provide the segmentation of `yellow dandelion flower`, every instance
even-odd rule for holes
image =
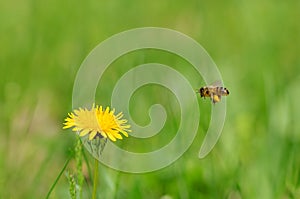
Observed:
[[[123,113],[121,112],[115,115],[115,109],[110,110],[108,106],[105,110],[101,107],[103,106],[97,107],[99,106],[93,107],[89,110],[80,108],[78,110],[74,110],[73,112],[68,114],[68,116],[65,120],[63,129],[72,128],[72,131],[75,131],[79,133],[79,136],[84,136],[89,135],[89,140],[91,140],[98,136],[106,138],[108,137],[110,140],[115,141],[122,138],[121,132],[124,136],[129,137],[127,132],[131,132],[130,127],[127,123],[127,119],[122,119]]]

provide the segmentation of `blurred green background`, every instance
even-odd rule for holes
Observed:
[[[44,198],[69,155],[75,140],[73,132],[62,130],[62,121],[72,109],[72,89],[77,70],[84,59],[95,46],[112,35],[132,28],[154,26],[174,29],[188,35],[200,43],[209,53],[219,68],[226,86],[231,92],[227,99],[227,113],[226,122],[221,137],[213,151],[204,159],[198,159],[198,152],[205,131],[209,122],[210,105],[208,100],[199,99],[201,114],[199,133],[189,150],[175,163],[159,171],[143,174],[130,174],[114,171],[100,164],[99,198],[300,198],[300,107],[298,103],[300,96],[299,84],[300,80],[300,0],[278,1],[195,1],[117,1],[113,0],[77,2],[65,0],[41,1],[13,1],[0,1],[0,96],[0,198]],[[158,62],[173,66],[186,76],[195,88],[203,86],[201,77],[194,75],[192,67],[179,58],[164,52],[147,50],[130,54],[113,63],[107,72],[107,79],[100,83],[98,93],[106,97],[97,97],[97,103],[108,105],[113,84],[123,73],[138,64],[150,62]],[[131,108],[138,123],[146,125],[149,120],[147,111],[151,104],[160,102],[165,105],[168,113],[179,108],[169,107],[177,104],[172,94],[154,86],[145,86],[133,96]],[[159,138],[151,142],[134,140],[130,137],[121,144],[137,143],[136,151],[150,151],[167,143],[172,137],[165,136],[164,132],[174,132],[178,126],[178,117],[175,113],[168,121]],[[69,198],[68,181],[63,175],[49,198]],[[84,187],[84,197],[90,198],[91,185],[89,180]],[[67,168],[74,168],[72,161]]]

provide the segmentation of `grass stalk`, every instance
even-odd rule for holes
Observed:
[[[97,190],[98,180],[98,161],[95,157],[94,167],[94,171],[93,182],[94,180],[93,185],[93,190],[92,199],[96,199]]]
[[[54,188],[58,182],[58,181],[65,170],[71,158],[71,155],[66,161],[64,165],[59,174],[55,180],[47,194],[46,199],[48,199]]]

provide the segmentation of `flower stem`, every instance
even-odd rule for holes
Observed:
[[[92,199],[96,199],[97,186],[98,182],[98,161],[95,157],[94,167],[94,171],[93,182],[94,180],[93,184],[93,188]]]

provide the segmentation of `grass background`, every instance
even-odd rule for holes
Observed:
[[[77,2],[65,0],[41,1],[28,0],[24,1],[0,1],[0,129],[0,198],[44,198],[70,153],[75,141],[73,133],[62,131],[62,122],[67,113],[71,111],[72,88],[76,73],[81,63],[90,51],[99,43],[112,35],[132,28],[148,26],[156,26],[174,29],[186,34],[198,41],[207,50],[218,66],[224,81],[231,93],[227,101],[227,118],[221,138],[211,154],[202,160],[196,158],[202,140],[201,133],[205,131],[209,121],[209,116],[201,115],[199,134],[190,148],[180,159],[170,166],[156,172],[136,175],[117,172],[100,164],[100,180],[98,193],[101,198],[268,198],[300,198],[300,137],[299,133],[300,107],[298,103],[300,96],[299,84],[300,80],[300,24],[300,4],[299,0],[277,1],[240,1],[230,0],[225,2],[205,1],[153,1],[149,2],[133,0],[125,1],[97,1]],[[171,65],[185,74],[193,74],[183,60],[157,51],[143,51],[128,55],[124,60],[117,61],[107,72],[117,76],[139,63],[159,62]],[[150,86],[139,90],[131,103],[140,109],[132,108],[134,117],[142,124],[148,123],[147,107],[159,101],[167,106],[166,110],[171,111],[166,102],[172,100],[172,94],[159,89],[157,93]],[[68,198],[68,183],[63,175],[50,198]],[[113,84],[108,78],[103,89],[99,88],[104,98],[98,99],[104,104],[109,104],[109,97]],[[176,130],[177,117],[171,117],[162,132]],[[201,78],[191,75],[189,79],[196,88],[201,86]],[[152,150],[152,145],[138,144],[136,150],[141,151]],[[208,103],[199,99],[201,112],[209,112]],[[84,188],[84,194],[88,199],[91,185],[88,180]],[[156,140],[165,143],[171,138],[163,136]],[[75,167],[71,161],[69,168]],[[154,96],[148,102],[149,96]]]

